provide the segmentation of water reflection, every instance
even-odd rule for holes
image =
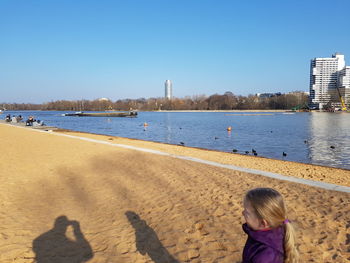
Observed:
[[[315,113],[310,114],[309,130],[310,134],[310,138],[308,142],[309,158],[311,163],[313,163],[327,166],[340,167],[347,169],[350,169],[350,118],[350,114],[344,113],[319,113],[315,112]]]
[[[164,141],[167,143],[171,143],[172,139],[172,124],[171,119],[169,115],[169,113],[165,113],[164,118],[165,132],[164,137]]]

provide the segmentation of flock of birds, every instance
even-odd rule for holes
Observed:
[[[258,154],[256,150],[252,148],[251,152],[254,156],[258,156]],[[283,157],[286,157],[287,155],[287,153],[283,151],[282,154]],[[237,149],[233,149],[232,151],[233,153],[237,153],[238,151]],[[250,154],[250,151],[245,151],[243,152],[247,155]]]
[[[251,153],[255,156],[258,156],[258,154],[256,150],[252,148],[251,152],[249,151],[245,151],[243,152],[247,155]],[[228,128],[227,126],[227,131],[230,132],[231,132],[232,128],[230,125]],[[232,149],[233,154],[234,153],[238,153],[239,151],[236,149]],[[181,146],[185,146],[185,144],[182,140],[179,144]],[[283,157],[286,157],[287,155],[287,153],[283,151],[282,154]],[[143,124],[144,128],[146,128],[148,125],[148,123],[145,123]],[[331,149],[335,149],[335,146],[331,145],[330,147]],[[215,136],[214,139],[214,140],[218,140],[220,138]],[[304,140],[304,143],[306,144],[309,142],[306,140]],[[181,127],[178,129],[182,129]],[[144,129],[145,132],[146,129]],[[271,133],[273,132],[271,131],[270,131]]]

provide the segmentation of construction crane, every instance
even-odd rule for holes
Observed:
[[[347,108],[344,101],[343,97],[342,97],[339,89],[337,86],[337,89],[339,97],[341,104],[341,110],[343,111],[347,111]]]

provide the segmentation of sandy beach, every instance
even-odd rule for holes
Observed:
[[[132,263],[153,262],[157,263],[176,262],[236,262],[241,262],[241,254],[246,238],[241,228],[242,221],[242,197],[247,190],[256,187],[272,187],[281,192],[285,198],[290,220],[296,225],[301,262],[350,262],[350,194],[273,179],[259,175],[222,168],[211,165],[119,147],[114,147],[109,144],[121,144],[232,165],[345,186],[350,186],[350,170],[345,170],[199,149],[114,137],[59,130],[48,132],[0,124],[0,219],[1,225],[0,262],[65,262],[105,262]],[[93,139],[110,143],[104,144],[60,135],[68,135]]]

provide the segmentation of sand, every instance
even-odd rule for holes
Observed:
[[[54,135],[58,132],[40,132],[27,128],[21,128],[0,124],[0,147],[1,151],[0,166],[0,262],[139,262],[239,262],[246,237],[241,229],[242,219],[242,198],[246,190],[256,187],[273,187],[284,195],[291,220],[296,226],[302,262],[348,262],[350,258],[350,223],[349,194],[316,188],[184,160],[105,145]],[[63,132],[68,134],[87,137],[109,142],[135,146],[229,164],[348,186],[350,185],[350,171],[240,155],[106,136],[69,132]]]

